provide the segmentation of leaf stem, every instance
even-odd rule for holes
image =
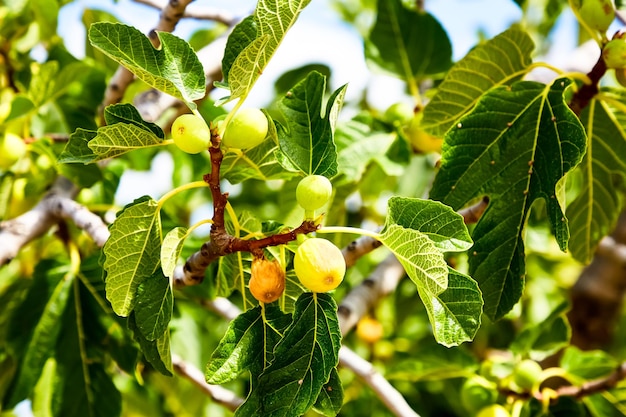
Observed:
[[[161,209],[165,202],[170,198],[179,193],[190,189],[197,188],[206,187],[206,182],[202,181],[193,181],[195,182],[188,183],[178,187],[170,191],[165,194],[159,199],[157,203],[158,207],[157,206],[157,211]]]
[[[377,240],[380,240],[380,234],[372,231],[360,228],[351,227],[345,226],[325,226],[317,230],[318,233],[338,233],[357,234],[370,237]]]

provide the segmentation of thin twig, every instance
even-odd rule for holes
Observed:
[[[198,6],[194,7],[192,6],[185,9],[181,17],[184,18],[189,18],[201,20],[208,20],[218,22],[229,26],[233,25],[237,18],[226,10],[210,7],[200,7]],[[134,1],[160,10],[165,8],[168,2],[165,0],[134,0]]]

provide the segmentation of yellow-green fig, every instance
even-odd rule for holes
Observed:
[[[616,38],[608,42],[604,47],[602,51],[602,57],[606,64],[607,68],[619,69],[626,67],[626,40],[620,38]]]
[[[578,13],[581,19],[591,28],[603,33],[606,32],[615,17],[615,8],[612,0],[579,0]]]

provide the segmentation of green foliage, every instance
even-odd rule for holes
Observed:
[[[606,35],[592,28],[590,35],[605,53],[590,73],[566,72],[534,59],[547,50],[549,29],[567,8],[559,1],[518,2],[523,18],[498,35],[480,41],[459,62],[453,62],[450,31],[420,2],[393,0],[339,2],[345,20],[362,34],[364,59],[371,68],[396,78],[410,95],[391,106],[364,91],[349,100],[350,80],[340,80],[326,63],[286,64],[262,113],[269,127],[257,147],[220,145],[221,123],[233,120],[270,63],[310,0],[259,0],[253,12],[229,31],[221,64],[223,79],[208,86],[202,62],[188,41],[160,30],[149,37],[105,11],[86,10],[82,16],[89,38],[83,61],[71,56],[55,29],[63,1],[23,0],[0,6],[0,142],[14,144],[0,170],[0,410],[9,410],[29,399],[37,416],[209,415],[213,416],[390,415],[389,406],[410,407],[423,416],[476,414],[490,406],[515,416],[614,416],[626,414],[626,386],[623,380],[624,338],[618,335],[611,346],[585,352],[577,347],[580,329],[571,323],[568,289],[616,225],[624,205],[626,94],[606,70]],[[315,236],[343,250],[348,272],[335,290],[323,293],[309,292],[294,274],[294,255],[303,239]],[[185,104],[198,122],[211,128],[212,143],[193,156],[175,149],[169,125]],[[249,290],[252,260],[268,259],[286,272],[285,292],[273,303],[258,303]],[[156,155],[169,157],[174,167],[158,198],[139,188],[123,208],[116,203],[127,172],[161,171]],[[204,377],[243,398],[232,413],[216,401],[199,396],[196,385],[174,374],[193,375],[193,367],[205,368]],[[117,104],[100,109],[108,79],[121,63],[138,78]],[[381,338],[364,340],[343,329],[350,314],[361,314],[363,293],[368,300],[368,315],[383,327]],[[407,136],[411,126],[443,143],[442,152],[419,153]],[[341,347],[350,348],[373,365],[356,378],[350,360],[339,360]],[[301,177],[323,176],[327,186],[316,196],[297,189]],[[152,88],[179,100],[177,108],[151,111]],[[208,25],[189,37],[199,46],[215,40],[225,27]],[[569,390],[545,391],[538,378],[562,376]],[[47,206],[51,187],[70,203],[74,196],[83,206]],[[215,101],[206,92],[214,87],[227,88],[229,96]],[[370,389],[371,382],[389,382],[398,392]],[[559,366],[540,372],[534,361],[544,360]],[[533,71],[543,66],[557,73],[551,79]],[[621,331],[626,319],[616,313],[611,322]],[[403,117],[393,117],[381,107],[403,109]],[[541,395],[558,395],[559,402],[537,401]],[[515,375],[523,363],[534,365],[525,375]],[[45,49],[45,58],[38,62],[35,45]],[[394,268],[407,276],[395,284]],[[95,243],[93,228],[107,238]]]

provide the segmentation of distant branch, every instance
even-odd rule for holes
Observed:
[[[197,7],[191,6],[183,11],[181,18],[189,18],[201,20],[208,20],[218,22],[230,26],[234,24],[237,19],[232,14],[225,10],[211,7]],[[169,2],[165,0],[134,0],[135,2],[143,4],[160,10],[165,8],[165,7]]]
[[[204,373],[191,364],[185,361],[177,355],[172,355],[172,363],[176,372],[190,381],[197,387],[214,401],[222,405],[231,411],[234,411],[245,401],[231,391],[224,388],[222,386],[209,384],[205,381]]]

